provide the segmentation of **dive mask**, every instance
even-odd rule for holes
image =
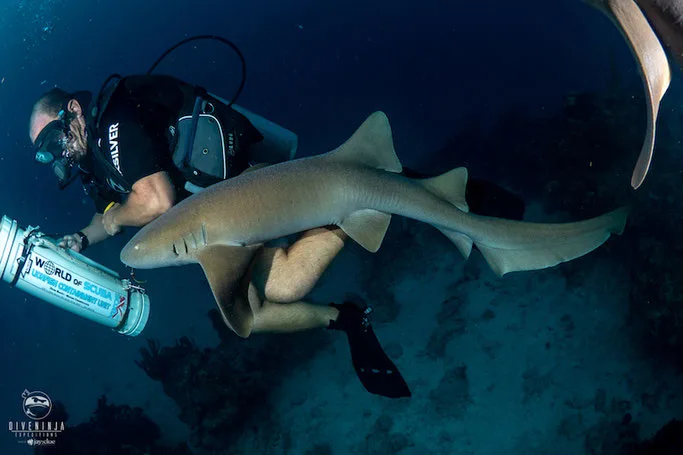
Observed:
[[[68,155],[67,144],[70,137],[70,119],[64,108],[59,113],[57,119],[47,124],[36,138],[35,143],[35,161],[46,165],[50,164],[53,171],[58,180],[60,188],[66,187],[72,180],[71,176],[74,163],[74,159]]]
[[[45,164],[50,164],[55,160],[63,156],[65,151],[70,131],[69,125],[65,118],[66,117],[65,110],[61,109],[58,115],[58,119],[54,120],[46,125],[36,138],[35,143],[35,159],[38,163]]]

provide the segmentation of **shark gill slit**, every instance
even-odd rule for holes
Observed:
[[[207,233],[206,226],[205,222],[202,222],[201,225],[201,239],[202,241],[201,246],[205,246],[208,245],[207,237]]]

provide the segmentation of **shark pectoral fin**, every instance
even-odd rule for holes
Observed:
[[[469,212],[469,208],[466,199],[468,172],[465,167],[459,167],[438,176],[432,178],[417,180],[417,182],[434,194],[444,199],[454,205],[459,209],[465,212]]]
[[[660,103],[670,84],[671,76],[669,63],[665,52],[658,38],[638,5],[632,0],[590,0],[589,3],[604,12],[617,26],[629,44],[631,49],[637,60],[645,86],[647,109],[647,127],[645,139],[631,178],[631,186],[636,189],[643,183],[651,163],[656,135],[656,124]]]
[[[391,215],[380,211],[369,209],[364,209],[351,213],[339,226],[349,237],[358,243],[367,250],[374,253],[380,248],[391,220]]]
[[[543,269],[580,257],[599,247],[613,234],[622,234],[628,214],[628,208],[621,208],[595,218],[573,223],[549,224],[499,220],[491,219],[491,223],[503,221],[505,228],[495,236],[490,237],[490,242],[485,240],[474,242],[495,273],[500,276],[510,272]]]
[[[346,142],[336,149],[325,154],[326,159],[361,163],[373,168],[381,169],[393,173],[402,173],[402,165],[395,152],[391,128],[387,117],[382,111],[377,111],[369,116],[366,120]]]
[[[253,314],[242,288],[243,280],[254,255],[260,245],[243,247],[239,246],[212,245],[204,248],[196,255],[204,271],[217,304],[225,322],[239,337],[248,337],[253,325]]]

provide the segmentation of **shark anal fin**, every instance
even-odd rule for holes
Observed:
[[[387,117],[382,111],[377,111],[369,116],[366,120],[346,142],[336,149],[326,154],[327,159],[360,163],[370,167],[396,173],[402,173],[402,165],[395,152],[391,128]]]
[[[261,245],[256,245],[244,247],[219,245],[214,245],[203,248],[197,255],[198,259],[204,271],[217,304],[225,322],[239,337],[248,337],[251,332],[253,324],[253,314],[246,295],[246,289],[243,289],[244,277],[255,253]]]
[[[458,232],[445,229],[439,229],[457,248],[463,256],[464,259],[468,259],[471,253],[473,245],[473,240],[467,236]]]
[[[364,209],[351,213],[339,226],[349,237],[361,245],[362,247],[371,252],[376,252],[380,247],[384,238],[391,220],[390,214],[371,209]]]

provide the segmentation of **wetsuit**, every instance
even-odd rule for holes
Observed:
[[[110,202],[122,202],[138,180],[161,171],[167,172],[176,191],[177,201],[181,200],[190,194],[183,188],[188,176],[177,168],[172,157],[176,139],[174,134],[178,119],[184,115],[191,115],[196,93],[194,86],[169,76],[130,76],[122,79],[111,95],[102,114],[98,126],[91,122],[89,130],[90,151],[80,165],[86,191],[94,201],[98,214],[102,212]],[[248,147],[264,138],[243,115],[216,100],[214,115],[219,118],[225,135],[232,133],[234,140],[234,156],[230,156],[231,175],[237,175],[248,166]],[[210,178],[200,183],[209,184],[216,182]]]

